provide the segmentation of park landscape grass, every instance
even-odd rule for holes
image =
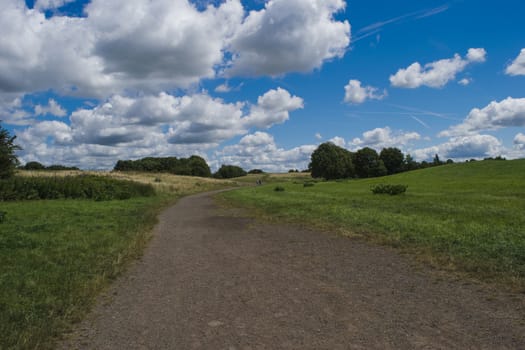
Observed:
[[[525,160],[507,161],[482,161],[448,165],[408,172],[386,177],[369,179],[321,182],[306,186],[307,180],[299,181],[295,180],[269,184],[254,188],[246,188],[222,194],[221,198],[247,208],[252,208],[262,218],[278,221],[285,221],[339,231],[345,235],[362,237],[369,240],[398,247],[433,265],[463,273],[476,278],[498,283],[510,288],[525,291],[525,196]],[[380,183],[408,185],[407,193],[398,196],[376,195],[371,192],[372,187]],[[275,191],[278,186],[282,191]]]
[[[66,200],[0,202],[0,210],[7,213],[0,227],[0,349],[44,349],[53,347],[53,341],[84,315],[93,303],[97,294],[126,267],[127,263],[141,254],[161,208],[187,194],[234,186],[253,185],[260,178],[265,185],[220,194],[223,199],[254,210],[266,218],[337,230],[343,234],[363,237],[413,252],[427,261],[468,273],[473,276],[500,282],[523,290],[525,277],[525,160],[511,161],[488,161],[449,165],[410,172],[382,178],[325,182],[312,180],[308,174],[264,174],[250,176],[229,181],[175,176],[166,174],[95,173],[99,176],[107,176],[154,185],[158,196],[106,201]],[[375,195],[369,190],[378,183],[408,185],[408,191],[400,196]],[[76,172],[24,172],[18,176],[63,176],[85,174]],[[279,186],[285,191],[274,191]]]
[[[184,195],[233,186],[233,182],[160,174],[118,174],[97,173],[98,175],[135,181],[154,185],[157,190],[157,196],[105,201],[81,200],[40,200],[0,202],[0,211],[7,213],[0,225],[0,349],[42,349],[53,348],[53,341],[87,312],[98,294],[113,279],[121,273],[129,261],[139,257],[150,237],[157,215],[162,208]],[[18,176],[71,176],[85,174],[87,172],[24,172]]]

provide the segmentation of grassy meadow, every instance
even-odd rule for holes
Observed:
[[[140,256],[149,238],[158,213],[163,207],[184,195],[232,186],[233,182],[160,174],[109,174],[99,173],[98,176],[109,176],[153,185],[158,195],[147,197],[139,197],[123,200],[76,200],[70,199],[13,201],[0,202],[0,211],[6,213],[0,225],[0,349],[44,349],[53,348],[53,341],[84,315],[93,303],[97,294],[126,267],[126,263]],[[78,175],[78,172],[23,172],[18,176],[51,177]]]
[[[525,289],[525,205],[525,160],[509,161],[482,161],[436,167],[380,178],[326,182],[318,182],[306,186],[300,178],[253,188],[246,188],[222,194],[222,198],[241,206],[254,209],[259,216],[272,220],[283,220],[317,227],[337,230],[345,235],[363,237],[370,240],[398,247],[416,254],[425,261],[434,265],[468,273],[472,276],[502,283],[515,288]],[[394,196],[372,194],[371,188],[380,183],[409,185],[406,194]],[[276,187],[280,187],[285,191],[275,191]]]

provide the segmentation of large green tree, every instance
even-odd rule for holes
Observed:
[[[217,172],[213,175],[215,178],[224,179],[234,178],[239,177],[246,176],[247,172],[242,169],[241,167],[232,165],[222,165]]]
[[[311,158],[310,168],[312,177],[317,178],[324,178],[328,180],[353,177],[355,175],[351,152],[330,142],[326,142],[318,146],[318,148],[312,153]]]
[[[0,179],[4,179],[12,177],[14,175],[14,171],[19,162],[15,152],[21,149],[19,146],[14,143],[17,136],[12,136],[9,132],[0,125]]]
[[[191,176],[205,177],[209,177],[212,175],[209,167],[207,163],[203,158],[199,156],[194,155],[189,158],[189,165],[191,169]]]
[[[378,154],[375,150],[368,147],[366,147],[357,151],[354,156],[354,162],[357,175],[361,178],[377,177],[387,175],[387,170],[382,160],[380,159]]]
[[[404,163],[404,155],[401,150],[397,148],[389,147],[390,148],[385,148],[380,151],[379,157],[383,162],[386,168],[389,175],[401,172],[403,171]]]

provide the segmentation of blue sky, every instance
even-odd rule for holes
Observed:
[[[19,155],[22,162],[38,161],[48,165],[57,163],[89,169],[111,169],[118,159],[135,159],[147,156],[204,156],[214,170],[223,163],[274,171],[306,168],[311,152],[322,142],[331,141],[347,149],[397,147],[419,160],[431,159],[437,153],[443,159],[461,160],[501,155],[510,158],[525,158],[525,32],[522,21],[525,4],[518,0],[491,1],[457,0],[442,1],[316,0],[213,0],[157,0],[151,3],[146,0],[0,0],[3,10],[0,17],[0,113],[2,124],[15,135],[23,149]]]

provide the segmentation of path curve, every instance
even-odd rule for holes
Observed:
[[[176,205],[162,212],[155,234],[142,259],[136,263],[111,288],[87,318],[60,347],[64,349],[360,349],[514,349],[525,348],[525,296],[491,291],[485,287],[442,276],[422,268],[415,267],[393,250],[334,235],[285,226],[256,224],[249,218],[235,216],[216,207],[210,194],[201,194],[181,199]]]

